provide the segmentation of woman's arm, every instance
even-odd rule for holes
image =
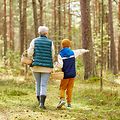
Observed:
[[[53,42],[52,43],[52,57],[54,61],[55,51],[55,50]]]
[[[33,57],[34,51],[34,43],[35,39],[33,39],[30,44],[30,48],[29,46],[27,53],[28,51],[28,56],[31,57]]]

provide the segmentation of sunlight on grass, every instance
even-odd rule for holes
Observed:
[[[66,109],[57,110],[56,107],[59,101],[59,87],[60,81],[49,81],[48,88],[48,92],[46,102],[47,111],[40,110],[39,105],[36,99],[35,90],[35,85],[34,81],[24,81],[20,82],[15,80],[11,80],[11,78],[7,80],[1,80],[0,83],[0,110],[2,111],[6,111],[7,114],[9,114],[9,119],[12,120],[32,120],[37,119],[35,120],[40,120],[41,116],[43,119],[47,120],[47,116],[52,120],[80,120],[85,119],[98,120],[102,120],[107,118],[107,120],[119,120],[120,110],[119,111],[120,105],[120,98],[119,89],[117,88],[119,90],[113,89],[111,89],[112,84],[105,84],[103,92],[100,92],[99,87],[99,81],[90,82],[77,80],[75,81],[75,85],[73,91],[72,108],[70,109],[64,108]]]
[[[10,96],[18,96],[29,95],[27,93],[19,90],[11,90],[5,89],[3,92],[3,94]]]

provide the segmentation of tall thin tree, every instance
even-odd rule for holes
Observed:
[[[104,36],[103,31],[104,17],[104,0],[102,0],[102,11],[101,9],[102,13],[102,14],[101,18],[102,16],[101,21],[101,64],[100,77],[100,89],[102,92],[103,88],[103,38]]]
[[[120,72],[120,34],[119,32],[118,45],[118,69]],[[119,31],[120,29],[120,0],[119,0],[118,7],[118,11],[119,9],[118,14],[119,26]]]
[[[10,6],[9,11],[9,42],[10,44],[9,45],[11,50],[14,50],[14,37],[13,34],[14,36],[13,25],[13,19],[12,6],[13,8],[12,4],[13,6],[13,1],[11,0],[9,0],[9,8]]]
[[[26,12],[27,8],[27,0],[23,0],[23,17],[24,31],[24,43],[25,47],[24,47],[26,51],[27,49],[27,10]]]
[[[19,31],[20,45],[20,54],[21,56],[24,50],[24,30],[23,17],[23,8],[22,10],[23,6],[23,0],[19,0],[19,13],[20,17],[19,15],[20,22],[19,20],[20,25],[19,23],[20,28],[19,26],[20,30]]]
[[[91,24],[90,20],[91,22],[90,13],[90,0],[80,0],[81,16],[82,33],[82,45],[84,49],[86,49],[90,50],[90,52],[83,55],[84,63],[85,67],[84,68],[85,73],[84,71],[84,79],[88,79],[89,77],[94,75],[94,62],[95,64],[93,53],[93,44],[92,39],[91,28]]]
[[[4,56],[6,56],[7,48],[7,34],[6,36],[7,30],[7,26],[6,22],[7,24],[6,17],[6,0],[4,0],[4,22],[3,26],[4,30],[4,36],[3,34],[4,40]]]
[[[66,0],[63,1],[64,5],[64,9],[63,7],[64,11],[64,25],[63,23],[64,29],[64,37],[66,37]]]
[[[116,57],[116,52],[115,47],[114,34],[113,24],[113,20],[112,7],[112,0],[109,0],[108,4],[109,10],[109,30],[110,44],[110,67],[113,73],[113,74],[117,74],[117,65],[116,62],[117,64]]]
[[[32,0],[33,10],[34,23],[35,35],[37,38],[38,34],[38,24],[37,13],[37,9],[36,0]]]
[[[24,49],[27,50],[27,0],[23,0],[23,24],[24,30],[23,28],[24,32]],[[28,68],[26,64],[25,66],[25,76],[27,76],[27,68]]]
[[[53,8],[54,20],[54,38],[55,52],[55,56],[56,54],[57,55],[58,52],[57,47],[57,2],[58,1],[54,0]],[[57,60],[57,56],[56,56],[55,57],[56,61]]]
[[[39,24],[42,25],[43,25],[43,0],[38,0],[39,4],[39,11],[40,9],[39,16]]]
[[[59,39],[58,44],[58,52],[60,49],[60,41],[62,38],[62,37],[61,34],[62,36],[61,31],[61,23],[62,25],[61,16],[61,0],[58,0],[58,41]]]
[[[69,4],[67,5],[69,5],[68,10],[68,36],[71,41],[72,39],[72,32],[71,34],[72,30],[71,32],[71,26],[72,22],[71,21],[72,16],[71,13],[71,0],[69,0]]]

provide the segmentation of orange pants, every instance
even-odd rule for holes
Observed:
[[[60,85],[60,99],[65,99],[65,92],[66,90],[66,95],[67,103],[71,103],[72,93],[73,88],[74,84],[74,78],[70,78],[66,79],[62,79]]]

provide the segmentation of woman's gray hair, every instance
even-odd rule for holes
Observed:
[[[40,33],[41,35],[46,33],[46,31],[47,33],[49,29],[47,28],[49,27],[43,26],[39,26],[38,31],[39,35]]]

